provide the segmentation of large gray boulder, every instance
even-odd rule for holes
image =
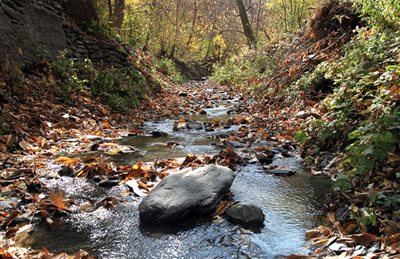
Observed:
[[[216,208],[219,202],[229,190],[235,176],[232,170],[226,167],[215,165],[209,165],[195,170],[187,169],[170,175],[161,182],[150,192],[148,196],[143,199],[139,206],[140,219],[142,223],[149,225],[157,225],[167,223],[172,223],[183,220],[191,216],[204,215],[211,214]]]

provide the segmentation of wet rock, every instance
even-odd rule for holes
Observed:
[[[187,169],[181,171],[177,173],[172,174],[159,183],[142,201],[139,206],[140,219],[143,224],[152,225],[177,222],[186,219],[191,216],[207,215],[212,213],[215,209],[218,203],[228,191],[234,179],[234,174],[232,170],[226,167],[215,165],[209,165],[195,170]]]
[[[21,200],[17,198],[13,197],[7,197],[6,199],[2,200],[0,200],[0,208],[2,208],[15,207]]]
[[[235,148],[244,148],[246,145],[244,143],[237,141],[225,141],[222,143],[226,146],[231,146]]]
[[[226,213],[228,220],[232,222],[233,223],[238,224],[244,227],[259,227],[263,226],[263,224],[265,217],[263,211],[258,207],[254,205],[244,204],[240,204],[240,203],[234,205],[227,210]]]
[[[199,122],[189,122],[186,124],[186,128],[188,129],[195,130],[202,130],[203,128],[203,124]]]
[[[280,169],[282,168],[270,169],[264,168],[264,172],[268,174],[272,174],[278,176],[291,176],[295,174],[296,172],[296,171],[288,169]]]
[[[73,175],[73,170],[69,167],[62,167],[58,172],[59,175],[62,176],[72,177]]]
[[[202,110],[198,113],[201,115],[206,115],[207,113],[207,111],[203,109],[204,110]]]
[[[266,151],[258,153],[256,153],[256,157],[260,163],[265,164],[270,164],[274,161],[273,160],[275,154],[271,151],[267,150]]]
[[[152,137],[157,138],[168,136],[168,134],[164,132],[156,131],[154,131],[151,133]]]
[[[99,149],[99,145],[100,144],[97,143],[93,144],[90,148],[91,151],[97,151]]]
[[[104,180],[98,183],[98,184],[100,187],[109,188],[116,186],[120,183],[119,182],[118,180]]]
[[[182,97],[187,97],[188,95],[188,93],[183,91],[181,91],[177,94]]]
[[[87,135],[86,138],[87,139],[91,141],[98,141],[102,140],[102,137],[94,135]]]

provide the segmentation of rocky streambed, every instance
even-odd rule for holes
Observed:
[[[151,162],[160,166],[167,158],[170,164],[179,164],[183,171],[173,171],[160,182],[159,176],[132,179],[125,175],[125,181],[114,180],[111,174],[105,179],[75,177],[88,172],[79,169],[63,176],[58,165],[49,164],[48,168],[58,171],[61,176],[54,177],[50,174],[39,179],[41,184],[50,190],[63,190],[66,198],[74,201],[68,209],[68,213],[50,224],[37,224],[24,243],[38,249],[46,247],[53,253],[63,252],[72,253],[82,249],[99,258],[270,258],[296,254],[306,254],[310,251],[304,236],[305,231],[319,224],[324,214],[324,207],[331,182],[322,176],[312,176],[290,144],[277,138],[261,138],[250,142],[245,138],[236,138],[248,127],[247,114],[240,97],[219,93],[214,89],[203,89],[203,92],[215,94],[218,98],[200,101],[192,94],[176,93],[184,98],[193,98],[198,114],[182,114],[181,119],[167,119],[160,117],[146,122],[134,133],[125,135],[112,141],[121,149],[117,152],[102,151],[102,146],[106,145],[107,139],[94,137],[87,151],[74,154],[64,154],[74,158],[78,157],[85,161],[99,157],[111,159],[113,165],[141,165],[140,161]],[[190,169],[192,163],[196,163],[197,155],[203,164]],[[149,188],[154,190],[147,195]],[[205,88],[208,84],[200,84]]]

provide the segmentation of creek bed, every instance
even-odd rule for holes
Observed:
[[[326,178],[311,176],[304,167],[300,158],[294,157],[276,158],[273,164],[286,166],[300,172],[291,177],[277,177],[263,173],[259,165],[248,165],[240,168],[231,189],[236,201],[251,203],[262,208],[266,216],[264,226],[258,234],[243,229],[224,220],[217,222],[205,222],[177,231],[157,231],[149,232],[140,227],[138,208],[140,198],[128,194],[128,188],[122,185],[107,189],[100,188],[95,184],[83,179],[63,177],[59,179],[44,180],[48,188],[63,189],[67,197],[92,202],[113,196],[127,201],[108,211],[102,207],[89,209],[85,212],[73,213],[62,223],[56,223],[52,227],[42,226],[36,228],[31,237],[34,248],[46,247],[53,252],[75,252],[81,248],[100,258],[270,258],[279,257],[295,253],[306,255],[309,251],[304,236],[305,231],[320,223],[324,212],[323,204],[327,201],[326,195],[331,187],[330,181]],[[113,158],[117,163],[132,164],[140,160],[151,161],[157,158],[164,159],[184,156],[188,153],[199,154],[212,154],[218,152],[218,148],[211,144],[216,135],[237,130],[237,126],[212,132],[196,131],[172,132],[173,120],[145,123],[144,130],[148,132],[155,131],[166,132],[168,136],[159,138],[143,137],[127,137],[120,140],[119,144],[136,146],[142,153],[141,157],[125,154]],[[208,111],[202,118],[206,120],[216,118],[229,118],[225,114],[231,107],[221,106]],[[171,149],[162,144],[168,141],[180,142],[180,145]]]

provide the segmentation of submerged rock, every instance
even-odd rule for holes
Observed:
[[[61,176],[65,176],[72,177],[74,173],[72,169],[69,167],[62,167],[58,172],[59,175]]]
[[[263,226],[263,224],[265,217],[263,211],[258,207],[254,205],[244,204],[242,204],[238,203],[229,208],[226,212],[227,217],[229,221],[233,223],[238,224],[244,227],[259,227]]]
[[[263,164],[270,164],[274,161],[273,160],[275,154],[271,151],[267,150],[263,152],[256,153],[256,156],[259,162]]]
[[[152,137],[157,138],[164,137],[168,136],[168,134],[164,132],[158,131],[152,131],[151,133]]]
[[[215,165],[210,165],[194,170],[187,169],[170,175],[158,184],[156,188],[151,191],[148,196],[143,199],[139,206],[140,219],[143,224],[155,224],[172,223],[186,219],[191,216],[200,216],[210,214],[214,211],[218,203],[228,191],[234,179],[234,174],[232,170],[226,167]]]
[[[195,130],[202,130],[203,128],[203,124],[200,122],[189,122],[186,124],[186,128],[188,129]]]
[[[288,169],[283,169],[279,168],[275,169],[268,169],[264,168],[264,172],[266,173],[275,175],[280,176],[291,176],[295,174],[296,172],[296,171]]]

